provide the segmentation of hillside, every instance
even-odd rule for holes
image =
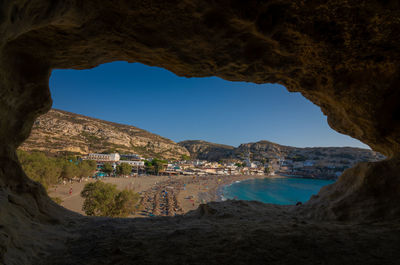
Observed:
[[[228,158],[232,157],[234,153],[235,147],[231,146],[213,143],[200,140],[189,140],[183,141],[177,143],[188,150],[192,159],[206,160],[211,161],[217,161]]]
[[[178,143],[189,151],[192,157],[200,159],[216,161],[223,160],[237,160],[241,161],[249,157],[253,161],[259,161],[275,159],[311,160],[320,161],[336,161],[337,163],[342,162],[349,165],[363,161],[375,161],[384,159],[384,156],[376,152],[367,149],[348,147],[320,147],[300,148],[280,145],[269,141],[261,141],[253,143],[248,143],[242,144],[238,147],[229,146],[216,144],[203,141],[184,141]]]
[[[117,151],[121,153],[136,153],[146,157],[153,157],[167,159],[180,159],[182,155],[189,155],[188,151],[174,142],[168,139],[133,126],[125,125],[92,118],[81,115],[55,109],[52,109],[47,113],[39,117],[35,122],[29,138],[24,142],[20,148],[27,151],[38,150],[48,153],[73,152],[71,153],[85,154],[93,152]]]
[[[106,152],[117,151],[121,153],[136,153],[146,157],[153,157],[167,159],[181,159],[182,155],[190,155],[192,159],[196,159],[212,161],[231,160],[242,161],[249,157],[253,161],[261,161],[275,159],[311,160],[331,163],[339,163],[345,165],[352,165],[357,162],[366,161],[377,161],[385,158],[381,154],[367,149],[348,147],[323,147],[301,148],[281,145],[267,141],[260,141],[252,143],[245,143],[237,147],[198,140],[189,140],[176,143],[168,139],[136,127],[110,122],[56,109],[52,109],[47,113],[39,117],[34,124],[30,137],[26,140],[20,148],[26,151],[38,150],[53,154],[68,152],[80,154],[85,154],[93,152]]]

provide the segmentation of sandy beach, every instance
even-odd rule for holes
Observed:
[[[94,182],[97,180],[91,179],[87,180],[87,181],[68,183],[65,185],[62,184],[51,187],[48,191],[50,197],[57,197],[64,201],[60,204],[64,207],[70,210],[83,214],[82,207],[84,199],[80,196],[80,192],[82,191],[85,184],[90,182]],[[125,177],[118,178],[114,178],[110,177],[102,179],[103,182],[110,183],[117,185],[117,188],[121,190],[125,189],[129,189],[138,192],[142,192],[149,189],[157,183],[160,182],[165,181],[169,178],[166,176],[145,176],[147,177],[133,178],[123,178]],[[70,196],[69,191],[72,186],[72,193]]]
[[[195,209],[202,203],[220,200],[220,195],[222,187],[231,183],[248,179],[271,177],[273,176],[255,175],[236,175],[224,176],[208,175],[206,176],[153,176],[131,177],[128,178],[122,177],[115,178],[111,177],[102,179],[103,182],[115,184],[119,190],[127,189],[132,190],[141,194],[141,210],[131,217],[158,216],[173,216],[177,214],[182,214]],[[57,185],[52,187],[48,191],[50,197],[59,197],[62,201],[61,205],[70,210],[83,214],[82,207],[84,199],[79,195],[85,184],[89,182],[94,182],[95,180],[91,179],[78,182]],[[72,193],[69,192],[72,187]]]

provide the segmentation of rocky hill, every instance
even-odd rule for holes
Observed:
[[[238,147],[216,144],[203,141],[185,141],[177,143],[186,148],[190,153],[193,158],[215,161],[224,160],[243,160],[249,157],[253,161],[261,161],[269,159],[279,159],[308,160],[324,161],[327,160],[347,163],[352,164],[355,162],[368,161],[375,161],[384,159],[385,157],[379,153],[367,149],[348,147],[320,147],[300,148],[281,145],[267,141],[261,141],[253,143],[248,143],[242,144]]]
[[[182,155],[189,155],[189,152],[183,147],[168,139],[141,129],[131,126],[106,121],[88,117],[60,110],[52,109],[47,113],[38,118],[35,122],[29,138],[23,144],[20,148],[27,151],[34,150],[38,150],[50,153],[70,152],[80,154],[85,154],[93,152],[115,151],[116,150],[122,153],[136,153],[146,157],[154,157],[168,159],[180,159]]]
[[[235,147],[232,146],[213,143],[200,140],[188,140],[177,143],[188,150],[192,159],[206,160],[211,161],[218,161],[225,158],[231,158],[234,154]]]
[[[241,161],[249,157],[253,161],[282,158],[298,160],[336,161],[351,164],[362,161],[371,161],[382,160],[384,156],[376,152],[366,149],[347,147],[323,147],[301,148],[281,145],[267,141],[262,141],[242,144],[238,147],[208,142],[200,140],[189,140],[176,143],[168,139],[133,126],[120,124],[97,119],[56,109],[53,109],[36,120],[29,138],[24,143],[20,148],[27,151],[38,150],[54,154],[65,152],[84,154],[95,152],[106,152],[117,151],[121,153],[136,153],[146,157],[153,157],[167,159],[181,159],[182,155],[190,155],[192,159],[196,159],[212,161],[229,160]]]

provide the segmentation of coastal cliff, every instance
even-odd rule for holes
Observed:
[[[123,153],[135,153],[147,157],[153,157],[167,159],[180,159],[182,155],[189,155],[188,151],[171,140],[138,128],[133,126],[125,125],[106,121],[55,109],[52,109],[47,113],[39,117],[35,122],[29,137],[20,147],[22,150],[29,151],[37,150],[53,154],[66,152],[80,154],[117,151]]]

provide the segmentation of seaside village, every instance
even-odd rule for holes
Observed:
[[[195,175],[199,176],[206,175],[276,175],[291,176],[320,179],[337,179],[345,169],[351,166],[346,164],[326,164],[322,165],[316,161],[311,160],[299,161],[281,158],[270,159],[263,164],[259,161],[251,161],[250,154],[243,161],[229,162],[213,162],[202,160],[165,161],[157,175],[171,176],[176,175]],[[146,161],[152,162],[153,158],[145,158],[137,154],[122,154],[116,153],[104,154],[92,153],[81,158],[83,159],[96,161],[97,167],[96,177],[103,177],[108,175],[101,171],[106,163],[111,164],[115,171],[117,166],[124,163],[129,164],[132,168],[131,176],[142,176],[146,175]],[[110,175],[114,175],[112,172]]]

